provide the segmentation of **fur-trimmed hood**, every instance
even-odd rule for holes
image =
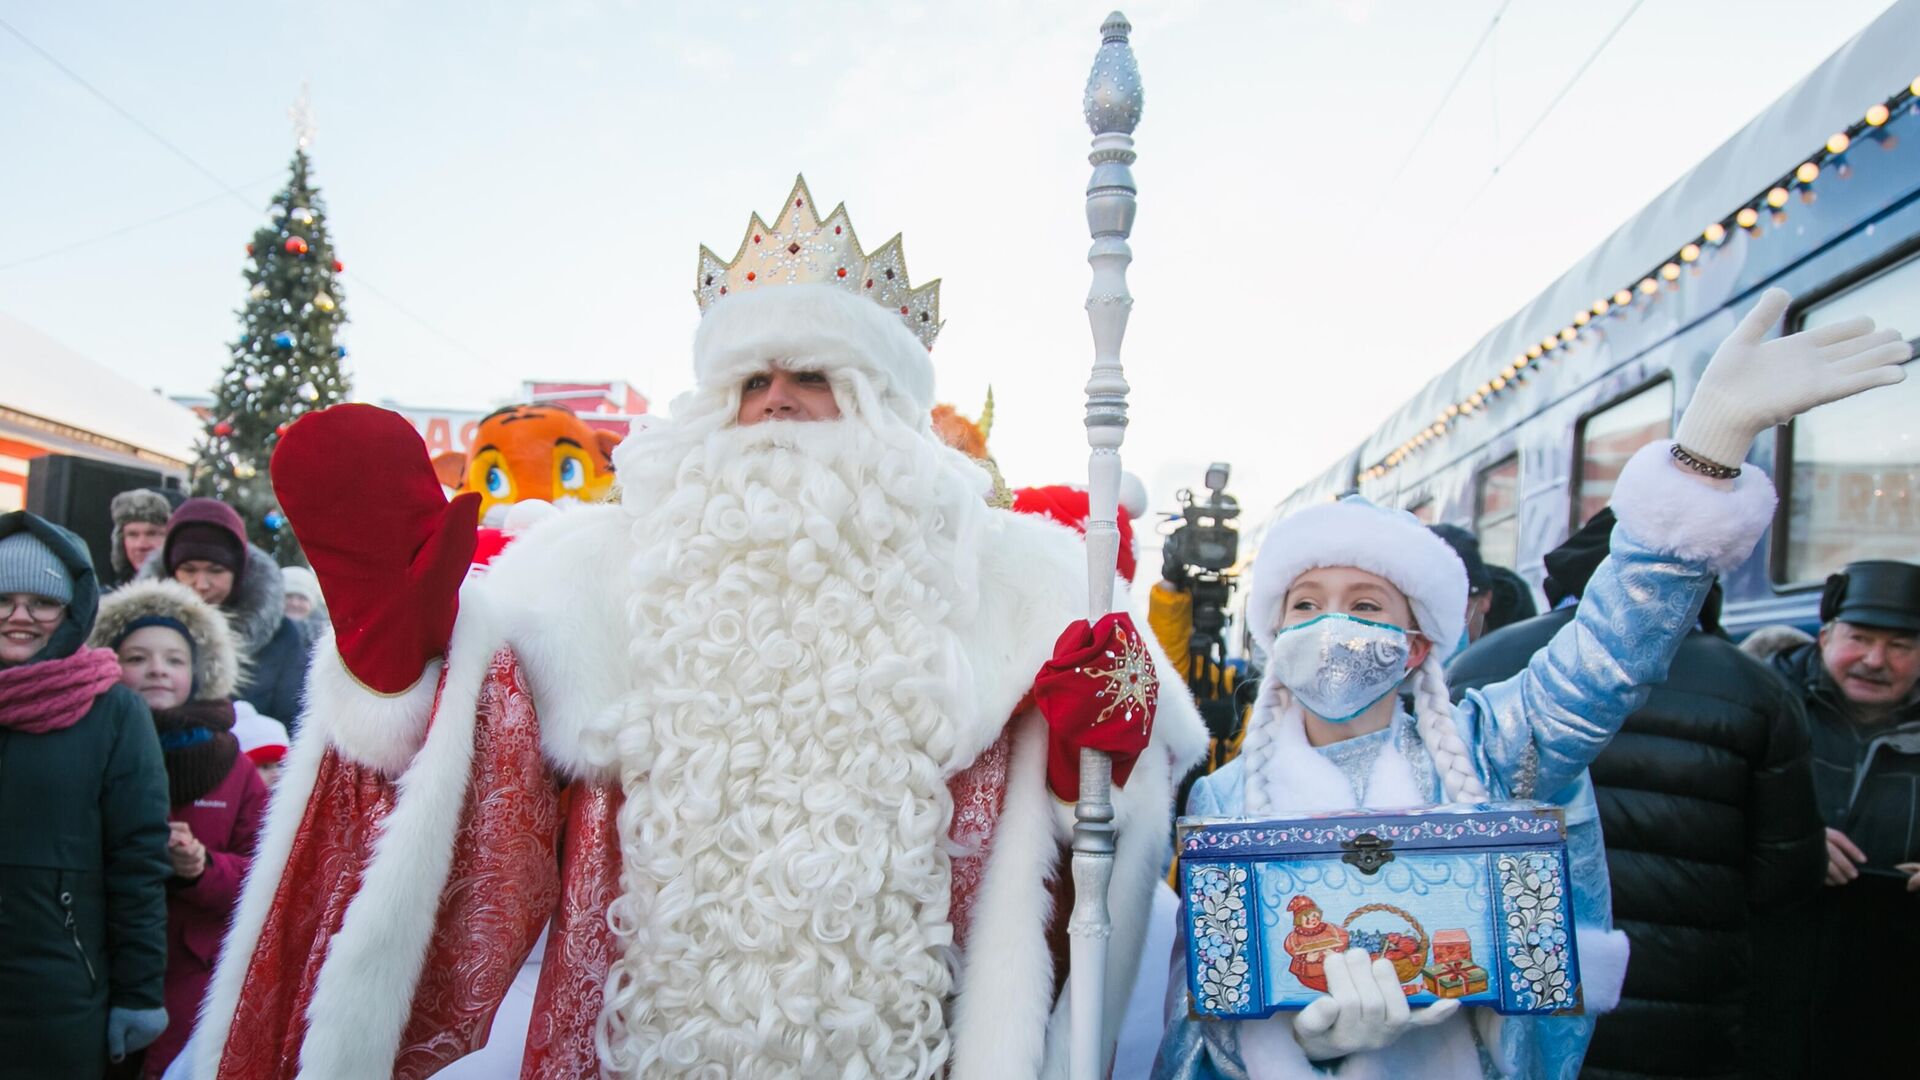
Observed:
[[[241,659],[248,662],[273,638],[285,616],[284,583],[279,567],[270,555],[250,543],[247,547],[247,566],[234,592],[219,608],[227,617]],[[163,557],[153,557],[141,570],[135,581],[166,581]]]
[[[134,621],[149,616],[163,616],[185,625],[194,648],[194,701],[216,701],[230,698],[243,675],[242,666],[227,619],[183,584],[161,580],[142,580],[131,583],[103,598],[88,644],[111,649]]]

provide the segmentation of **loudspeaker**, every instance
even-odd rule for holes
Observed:
[[[115,494],[137,488],[148,488],[162,493],[175,507],[186,497],[180,477],[153,470],[73,455],[51,454],[29,460],[25,509],[77,533],[87,545],[102,590],[113,585],[115,574],[111,560],[112,523],[110,505]]]

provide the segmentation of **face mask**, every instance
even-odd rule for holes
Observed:
[[[1271,671],[1305,707],[1319,717],[1337,723],[1353,719],[1396,689],[1406,676],[1411,645],[1406,631],[1397,627],[1332,612],[1279,631],[1270,652]]]

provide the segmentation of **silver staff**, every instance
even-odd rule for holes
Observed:
[[[1137,64],[1129,43],[1130,23],[1116,10],[1106,20],[1083,100],[1084,115],[1093,133],[1087,215],[1093,241],[1087,257],[1094,274],[1086,305],[1095,345],[1085,418],[1089,447],[1089,515],[1087,523],[1089,623],[1114,610],[1115,572],[1120,539],[1116,519],[1128,390],[1119,356],[1132,302],[1124,275],[1132,257],[1128,243],[1136,208],[1136,187],[1129,167],[1135,159],[1132,134],[1142,114],[1143,96]],[[1115,846],[1111,792],[1111,761],[1104,752],[1082,749],[1072,862],[1075,899],[1070,925],[1071,1077],[1075,1080],[1100,1080],[1106,1075],[1105,1000],[1107,945],[1111,930],[1108,897]]]

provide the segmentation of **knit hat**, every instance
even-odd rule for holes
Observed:
[[[1466,572],[1470,593],[1478,594],[1491,587],[1492,581],[1487,566],[1482,557],[1477,537],[1471,531],[1456,525],[1442,523],[1429,526],[1429,530],[1448,544],[1460,559]]]
[[[163,555],[163,567],[170,576],[181,563],[192,560],[206,560],[231,569],[237,581],[244,571],[247,557],[247,545],[245,527],[237,511],[219,500],[208,498],[187,499],[170,517]]]
[[[1557,606],[1570,596],[1576,598],[1583,595],[1592,576],[1610,552],[1610,540],[1616,521],[1612,507],[1604,507],[1567,539],[1543,558],[1546,574],[1543,590],[1550,604]]]
[[[1315,505],[1286,517],[1269,529],[1256,554],[1246,611],[1249,631],[1264,650],[1278,628],[1285,596],[1295,580],[1311,569],[1351,566],[1387,580],[1409,600],[1418,629],[1431,641],[1434,660],[1443,665],[1456,649],[1464,629],[1468,582],[1465,568],[1455,551],[1408,512],[1378,506],[1361,497],[1351,496],[1338,502]]]
[[[255,766],[281,761],[289,750],[290,742],[286,726],[279,721],[262,715],[242,701],[236,701],[234,732],[242,752]]]
[[[323,606],[324,601],[317,577],[309,568],[297,566],[288,566],[281,569],[285,594],[301,596],[307,599],[316,609]]]
[[[1617,520],[1612,507],[1603,507],[1567,540],[1543,557],[1543,564],[1547,572],[1543,587],[1550,604],[1557,608],[1570,598],[1577,601],[1583,596],[1593,575],[1610,553],[1610,542]],[[1699,626],[1708,633],[1725,636],[1720,620],[1725,594],[1716,577],[1703,600],[1698,619]],[[1497,629],[1490,612],[1487,630]]]
[[[64,562],[47,543],[29,531],[23,530],[0,539],[0,594],[23,593],[41,596],[67,604],[73,600],[73,579]]]

